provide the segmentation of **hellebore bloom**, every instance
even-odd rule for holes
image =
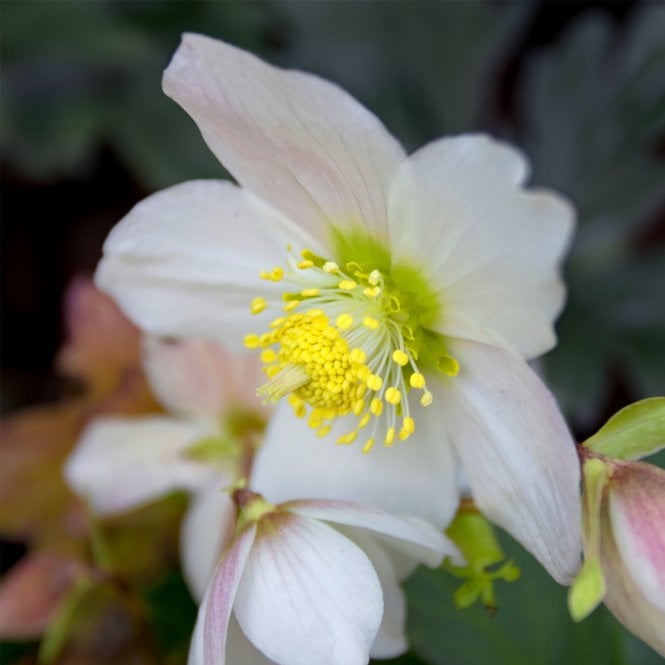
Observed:
[[[251,485],[273,502],[308,496],[348,499],[424,518],[441,527],[448,525],[458,505],[458,472],[462,466],[479,508],[533,552],[559,582],[568,582],[579,566],[579,469],[572,440],[551,395],[525,362],[554,346],[553,320],[563,305],[564,289],[557,270],[573,227],[573,211],[567,202],[552,193],[523,189],[528,167],[520,153],[485,136],[473,135],[437,140],[408,157],[375,116],[335,85],[303,72],[279,70],[232,46],[201,36],[187,34],[164,75],[164,90],[194,118],[210,148],[242,186],[216,181],[188,182],[155,194],[136,206],[109,235],[96,279],[143,329],[159,334],[203,336],[260,351],[267,378],[258,391],[268,401],[284,400],[255,464]],[[320,438],[333,438],[340,446],[313,441],[313,429]],[[262,323],[261,318],[277,308],[277,315]]]
[[[169,414],[149,416],[97,418],[87,427],[65,465],[65,479],[75,491],[88,500],[98,514],[111,515],[142,505],[176,490],[186,490],[194,495],[182,526],[181,551],[184,572],[194,595],[200,600],[222,548],[233,527],[235,510],[227,494],[221,490],[246,474],[265,421],[266,410],[247,385],[248,376],[259,377],[258,363],[252,357],[234,357],[214,342],[192,339],[171,343],[148,337],[144,341],[144,366],[153,391]]]
[[[277,663],[281,665],[350,665],[367,663],[370,657],[391,657],[407,649],[403,632],[404,600],[398,584],[404,575],[399,568],[411,569],[421,562],[436,568],[446,554],[459,558],[454,546],[427,522],[385,513],[376,509],[342,501],[301,500],[274,506],[248,490],[236,490],[234,497],[240,508],[239,528],[213,576],[200,610],[190,649],[189,665],[222,665],[226,663]]]
[[[580,447],[583,464],[584,490],[584,540],[585,562],[575,583],[571,588],[569,603],[571,613],[576,620],[584,619],[602,601],[626,627],[660,654],[665,656],[665,471],[647,463],[607,458]]]

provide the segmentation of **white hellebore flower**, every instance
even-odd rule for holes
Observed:
[[[551,395],[525,362],[554,346],[553,320],[561,309],[565,292],[557,270],[573,227],[573,211],[567,202],[553,193],[523,189],[528,167],[518,151],[478,134],[435,140],[409,157],[376,117],[335,85],[303,72],[279,70],[232,46],[201,36],[187,34],[164,75],[164,89],[194,118],[210,148],[242,186],[222,181],[191,181],[155,194],[135,207],[110,234],[96,279],[143,329],[160,334],[205,336],[259,350],[267,377],[259,391],[267,401],[283,399],[255,465],[251,485],[273,503],[299,497],[345,498],[424,518],[441,527],[448,525],[458,504],[458,472],[462,466],[479,508],[533,552],[559,582],[568,582],[580,563],[578,468],[573,442]],[[312,440],[312,430],[341,446]]]
[[[190,649],[189,665],[258,665],[273,663],[280,665],[360,665],[368,662],[370,656],[384,658],[402,653],[407,647],[403,627],[405,610],[403,596],[398,584],[408,571],[421,562],[433,567],[439,566],[444,555],[459,556],[454,546],[427,522],[385,513],[376,509],[344,501],[301,500],[274,506],[249,490],[238,490],[233,494],[240,508],[239,529],[214,574],[200,610]]]
[[[98,417],[84,431],[76,447],[65,463],[64,473],[68,484],[91,504],[92,509],[102,515],[112,515],[144,504],[179,489],[191,492],[193,497],[182,527],[181,552],[184,573],[194,595],[200,600],[224,544],[233,531],[235,509],[228,495],[222,490],[247,472],[250,459],[266,418],[265,408],[247,386],[248,377],[259,377],[258,363],[253,358],[233,356],[214,342],[193,339],[176,342],[165,342],[149,337],[144,340],[144,366],[153,391],[168,413],[163,415]]]

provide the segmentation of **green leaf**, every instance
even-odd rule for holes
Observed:
[[[585,447],[596,453],[619,459],[639,459],[657,452],[665,446],[665,397],[652,397],[630,405],[622,409],[611,417],[599,431],[583,443]]]

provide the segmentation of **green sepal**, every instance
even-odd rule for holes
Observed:
[[[606,592],[605,580],[599,558],[594,558],[585,561],[568,592],[568,607],[572,619],[577,622],[582,621],[602,602]]]
[[[632,404],[620,410],[609,419],[602,428],[581,445],[596,453],[612,458],[634,460],[656,453],[665,446],[665,397],[653,397]]]

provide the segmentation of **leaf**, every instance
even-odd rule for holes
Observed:
[[[584,442],[583,445],[596,453],[615,458],[634,460],[650,455],[665,447],[665,397],[652,397],[627,406],[612,416],[598,432]]]

